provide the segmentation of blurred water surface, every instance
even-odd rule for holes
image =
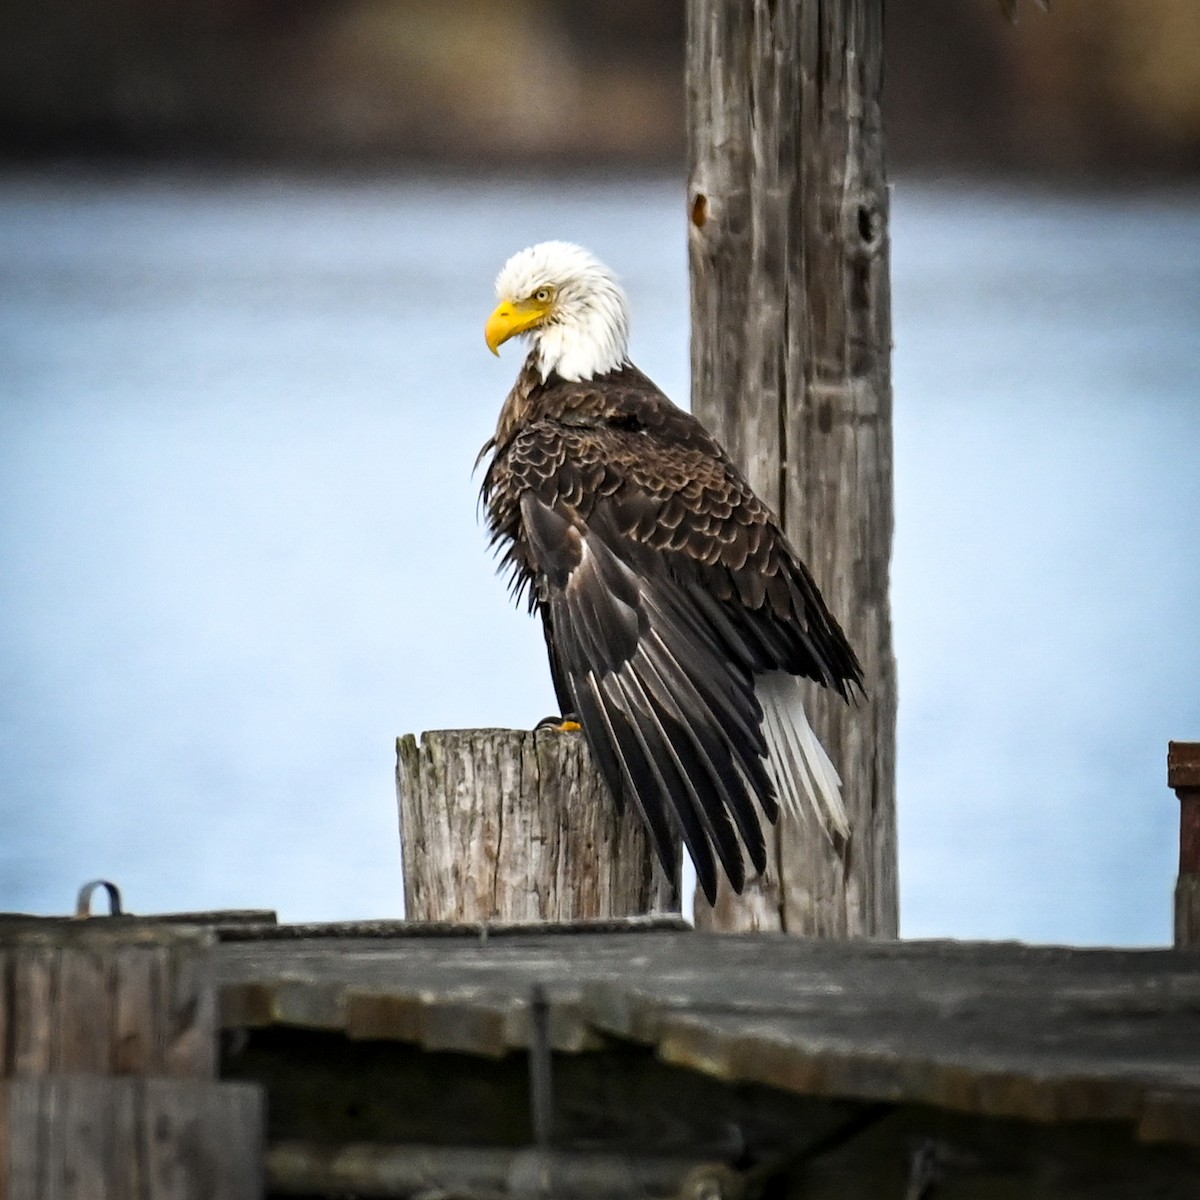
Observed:
[[[472,463],[520,361],[517,348],[494,360],[481,342],[494,274],[509,252],[548,236],[582,241],[619,270],[633,299],[633,356],[675,399],[686,400],[688,328],[683,187],[671,181],[374,182],[5,176],[0,191],[0,910],[64,911],[80,881],[101,873],[120,880],[134,910],[264,905],[291,919],[397,915],[401,905],[392,775],[395,734],[445,726],[528,725],[554,708],[538,627],[508,605],[477,524]],[[1163,783],[1166,739],[1200,737],[1200,198],[1193,193],[1092,197],[899,183],[893,196],[897,521],[893,600],[901,685],[900,780],[902,909],[904,933],[1117,943],[1167,941],[1178,807]]]

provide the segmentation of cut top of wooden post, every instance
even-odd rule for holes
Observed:
[[[1179,870],[1180,877],[1200,877],[1200,742],[1170,742],[1168,749],[1168,784],[1176,793],[1180,801],[1180,847]],[[1200,910],[1195,917],[1200,923]]]
[[[490,729],[436,731],[397,739],[397,775],[406,911],[408,920],[527,922],[608,918],[678,910],[678,880],[666,880],[656,862],[637,812],[619,813],[596,770],[582,735],[575,733]]]
[[[1200,788],[1200,742],[1182,742],[1170,741],[1168,745],[1167,770],[1169,787],[1175,790],[1190,788]]]

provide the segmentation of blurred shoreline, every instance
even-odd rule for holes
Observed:
[[[484,0],[404,0],[197,0],[184,6],[156,0],[43,0],[0,7],[0,161],[34,167],[61,159],[91,159],[108,170],[182,163],[363,178],[364,173],[538,174],[682,174],[685,162],[684,3],[680,0],[511,0],[501,7]],[[1200,4],[1189,0],[1055,0],[1049,15],[1025,3],[1016,26],[1001,18],[995,0],[925,0],[888,6],[884,114],[893,174],[943,180],[972,176],[1093,183],[1195,178],[1200,170]]]

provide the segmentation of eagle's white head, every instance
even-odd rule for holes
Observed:
[[[528,334],[532,342],[543,381],[553,372],[570,381],[588,380],[627,363],[628,311],[626,296],[612,272],[585,249],[567,242],[551,241],[529,247],[510,258],[498,275],[495,287],[500,302],[486,324],[485,338],[494,354],[502,343],[517,334]]]

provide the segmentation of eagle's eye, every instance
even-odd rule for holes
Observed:
[[[552,294],[552,290],[547,287],[541,287],[534,292],[533,298],[536,302],[544,304],[550,301]]]

